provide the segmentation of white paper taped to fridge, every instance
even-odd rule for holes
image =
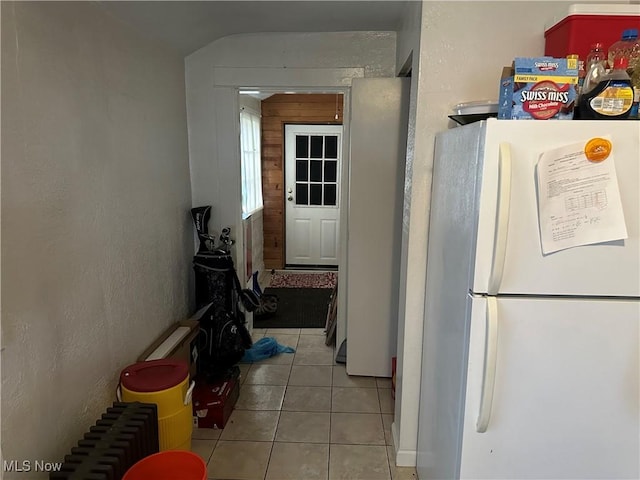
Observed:
[[[617,179],[612,145],[610,135],[569,145],[542,153],[537,164],[538,207],[542,250],[546,254],[573,247],[623,239],[628,237]],[[598,156],[588,160],[586,152],[589,141],[599,141],[601,145]]]

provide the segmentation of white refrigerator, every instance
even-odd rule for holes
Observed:
[[[445,131],[437,136],[430,217],[417,460],[419,479],[640,479],[640,351],[640,121],[509,121],[492,119]],[[599,137],[609,138],[611,148],[607,162],[613,162],[627,238],[576,246],[544,254],[541,243],[542,224],[538,209],[544,185],[539,184],[537,163],[544,152]]]

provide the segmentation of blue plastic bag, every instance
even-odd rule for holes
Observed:
[[[271,337],[264,337],[254,343],[252,347],[246,350],[244,355],[241,360],[241,362],[248,363],[254,362],[266,359],[281,353],[295,353],[295,349],[291,347],[285,346],[278,344],[275,338]]]

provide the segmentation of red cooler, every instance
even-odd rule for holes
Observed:
[[[623,30],[633,28],[640,29],[640,5],[634,4],[576,4],[569,7],[568,14],[562,18],[556,19],[545,28],[545,55],[559,58],[563,58],[570,54],[578,54],[580,59],[584,61],[590,50],[591,45],[597,42],[602,42],[606,53],[611,45],[620,39]]]

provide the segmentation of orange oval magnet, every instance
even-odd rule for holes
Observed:
[[[610,141],[603,138],[597,137],[593,138],[587,142],[584,148],[584,152],[587,159],[593,162],[600,162],[606,159],[611,154],[612,145]]]

